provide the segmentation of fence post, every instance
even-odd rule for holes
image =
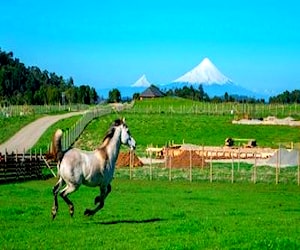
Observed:
[[[130,156],[129,163],[130,177],[130,181],[132,178],[132,150],[130,150],[129,158]]]
[[[231,183],[234,183],[234,159],[232,151],[231,151],[232,165],[232,169],[231,173],[232,171],[231,175],[232,173],[231,178]]]
[[[280,146],[276,154],[276,178],[274,179],[276,179],[275,183],[278,184],[279,180],[279,158]]]
[[[15,162],[16,160],[16,170],[17,180],[18,180],[20,176],[19,177],[20,174],[18,160],[18,151],[16,148]]]
[[[190,148],[190,176],[189,177],[191,183],[192,181],[192,152]]]
[[[212,153],[211,151],[210,162],[210,181],[212,184],[213,180],[213,168],[212,157]]]
[[[204,167],[204,146],[202,143],[202,170]]]
[[[298,150],[298,187],[300,184],[300,150]]]
[[[172,158],[169,154],[168,156],[169,162],[169,181],[172,181]]]
[[[255,155],[254,170],[253,174],[253,178],[254,184],[256,184],[257,172],[257,167],[256,154]]]
[[[240,172],[240,147],[238,147],[238,172]]]
[[[152,179],[152,150],[150,150],[150,182]]]

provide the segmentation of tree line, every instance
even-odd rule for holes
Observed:
[[[207,93],[203,90],[203,86],[200,84],[198,88],[194,88],[193,86],[185,86],[181,88],[176,88],[173,90],[171,89],[164,91],[167,96],[176,96],[188,99],[217,103],[226,102],[252,103],[265,103],[265,99],[258,99],[251,97],[244,96],[238,95],[231,95],[226,92],[225,91],[224,96],[219,96],[209,97]],[[300,90],[294,90],[290,92],[286,90],[282,93],[275,96],[270,97],[268,101],[271,103],[289,104],[294,103],[300,103]]]
[[[286,104],[295,103],[300,103],[300,90],[296,90],[290,91],[292,92],[286,90],[282,93],[276,96],[272,97],[270,97],[269,102],[272,103],[282,103]]]
[[[97,102],[98,98],[98,95],[95,89],[87,85],[75,86],[72,77],[66,79],[52,72],[50,73],[46,70],[42,71],[38,67],[34,66],[26,67],[18,58],[14,58],[12,52],[5,52],[0,49],[0,104],[3,105],[25,105],[23,104],[34,105],[67,104],[81,103],[82,104],[91,104]]]
[[[175,88],[174,90],[170,89],[164,92],[168,96],[176,96],[184,98],[189,99],[200,101],[210,102],[214,103],[231,102],[238,102],[245,103],[243,102],[252,103],[263,103],[266,101],[263,99],[256,99],[251,97],[235,95],[231,95],[226,92],[225,91],[224,96],[219,96],[209,97],[209,95],[204,91],[203,86],[204,85],[200,84],[197,89],[192,86],[184,86],[181,88]]]

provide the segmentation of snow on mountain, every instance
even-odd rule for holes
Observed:
[[[235,83],[229,78],[220,72],[218,68],[206,57],[202,62],[190,71],[168,84],[162,86],[163,89],[171,89],[182,88],[185,86],[189,87],[190,85],[197,89],[201,84],[204,90],[210,97],[219,96],[224,96],[225,91],[230,95],[244,96],[253,97],[266,97],[260,93],[256,93],[241,86]]]
[[[143,87],[147,88],[147,87],[151,86],[151,84],[147,79],[144,73],[135,83],[130,86],[133,87]]]
[[[198,84],[209,85],[214,84],[218,84],[222,85],[228,83],[232,83],[232,82],[229,78],[222,74],[214,64],[207,58],[206,58],[202,60],[202,62],[190,71],[186,73],[182,76],[173,81],[175,83],[181,83]]]
[[[164,91],[171,89],[182,88],[185,86],[193,86],[194,88],[198,88],[200,84],[202,85],[204,90],[210,97],[219,96],[224,96],[225,92],[226,92],[230,95],[244,96],[268,99],[266,93],[262,93],[249,90],[235,83],[229,78],[222,74],[216,66],[206,57],[202,62],[190,71],[173,81],[169,83],[157,86]],[[122,86],[116,87],[120,90],[122,98],[131,98],[134,93],[140,93],[150,86],[152,85],[147,79],[145,75],[142,75],[136,82],[128,86]],[[104,97],[108,96],[109,89],[100,89],[100,95]]]

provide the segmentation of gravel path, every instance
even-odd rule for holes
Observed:
[[[53,124],[62,119],[67,118],[73,116],[82,114],[84,112],[71,112],[73,113],[68,113],[60,115],[48,116],[39,119],[31,123],[24,127],[19,131],[12,137],[7,141],[0,145],[0,151],[2,154],[5,153],[5,149],[6,149],[8,153],[15,152],[21,152],[29,150],[31,147],[35,145],[35,144],[44,132]]]

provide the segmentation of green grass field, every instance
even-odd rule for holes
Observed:
[[[125,111],[119,114],[114,114],[99,118],[92,121],[79,139],[76,145],[86,149],[92,149],[100,143],[105,132],[113,120],[120,116],[125,116],[132,133],[138,141],[138,151],[144,152],[148,144],[163,146],[172,141],[179,143],[183,142],[204,145],[222,146],[226,137],[239,138],[252,138],[256,139],[259,146],[276,148],[281,144],[286,145],[292,142],[296,143],[300,143],[300,137],[297,127],[280,126],[233,125],[231,122],[236,116],[231,116],[229,110],[241,110],[238,112],[243,112],[249,110],[254,110],[259,113],[259,118],[278,113],[282,117],[286,117],[292,114],[296,117],[299,117],[300,105],[266,105],[260,104],[258,105],[229,103],[218,104],[197,102],[178,98],[161,98],[161,99],[138,101],[134,105],[133,109]],[[25,125],[37,118],[34,116],[23,116],[25,117],[0,118],[0,143],[7,139]],[[66,129],[72,126],[76,119],[69,118],[56,124],[49,129],[34,148],[39,151],[40,147],[44,153],[50,141],[53,131],[58,127]]]
[[[28,116],[22,116],[10,117],[6,118],[0,117],[0,144],[4,142],[14,135],[17,131],[18,131],[23,127],[37,119],[41,117],[41,115],[32,115]]]
[[[242,166],[240,173],[246,180],[230,183],[230,164],[222,167],[221,172],[227,167],[226,180],[220,180],[215,176],[213,183],[201,178],[208,174],[208,170],[192,169],[197,173],[192,182],[187,181],[188,171],[174,169],[172,181],[168,182],[168,172],[161,178],[161,171],[169,171],[165,169],[155,169],[152,182],[148,180],[149,175],[143,175],[149,168],[133,169],[133,180],[129,180],[129,169],[117,170],[112,186],[112,193],[107,197],[105,208],[91,218],[84,217],[83,213],[86,208],[92,208],[94,199],[98,192],[97,188],[82,187],[70,197],[75,206],[75,215],[71,219],[66,205],[59,196],[60,207],[56,220],[51,220],[51,209],[53,200],[52,187],[56,181],[55,177],[45,181],[37,181],[0,185],[0,249],[7,249],[300,249],[300,209],[299,188],[295,169],[291,173],[282,169],[282,176],[287,176],[288,180],[282,178],[279,185],[274,184],[274,169],[258,172],[258,184],[251,183],[251,166]],[[177,143],[187,143],[222,146],[226,137],[255,138],[259,146],[277,147],[281,144],[300,141],[299,128],[284,126],[254,126],[232,125],[232,117],[226,113],[216,116],[200,112],[202,106],[194,107],[192,101],[171,103],[169,98],[157,101],[137,102],[133,110],[101,117],[92,121],[84,131],[74,146],[90,150],[98,146],[112,121],[120,116],[125,116],[131,132],[137,142],[137,155],[144,156],[147,145],[164,146],[170,141]],[[36,146],[44,148],[50,141],[55,128],[68,128],[76,117],[59,122],[51,127]],[[269,179],[265,182],[264,171]],[[264,180],[259,180],[260,175]]]
[[[52,194],[51,189],[55,182],[55,178],[45,181],[33,181],[17,184],[1,185],[0,202],[0,243],[1,249],[300,249],[300,243],[300,210],[299,187],[295,185],[241,184],[213,183],[193,183],[178,181],[173,182],[159,181],[132,181],[121,179],[114,179],[112,192],[107,198],[105,207],[93,217],[89,218],[84,217],[83,213],[86,207],[92,207],[94,198],[98,192],[97,188],[82,187],[75,193],[70,196],[75,206],[75,214],[73,218],[69,217],[68,208],[59,196],[60,209],[56,219],[52,221],[50,213],[52,204]]]
[[[64,131],[73,126],[82,116],[80,115],[76,116],[74,116],[69,118],[63,119],[59,121],[54,124],[49,128],[46,131],[39,139],[37,143],[32,147],[32,151],[37,150],[35,151],[40,152],[41,149],[43,153],[44,152],[48,152],[49,147],[51,142],[52,137],[56,130],[60,128],[61,129]]]
[[[238,138],[255,138],[259,147],[270,147],[277,148],[282,144],[288,144],[292,142],[296,143],[300,142],[299,127],[279,126],[266,126],[242,125],[232,124],[232,116],[214,116],[202,115],[180,114],[173,115],[169,114],[148,114],[126,113],[119,116],[125,115],[127,123],[133,136],[137,142],[137,150],[138,154],[145,154],[146,145],[163,146],[170,142],[179,143],[185,142],[199,145],[214,146],[223,146],[224,142],[227,137]],[[99,145],[106,131],[113,120],[117,118],[117,114],[112,114],[93,120],[84,131],[75,145],[80,148],[91,150]]]

